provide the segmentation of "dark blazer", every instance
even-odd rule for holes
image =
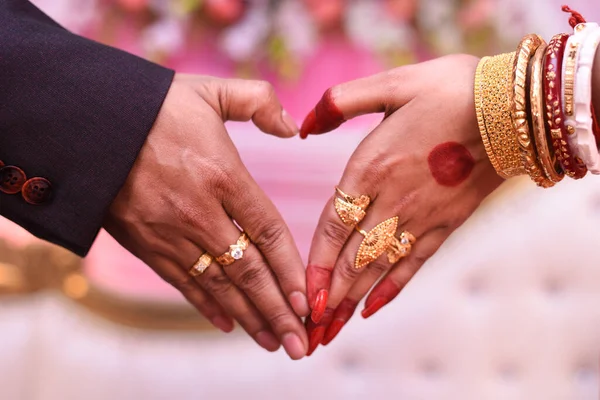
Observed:
[[[153,124],[173,78],[172,71],[127,53],[72,34],[59,25],[26,0],[0,0],[0,159],[6,166],[17,166],[29,177],[42,177],[52,185],[46,192],[38,193],[39,206],[27,201],[27,196],[35,196],[34,190],[42,190],[35,180],[19,193],[7,194],[7,187],[18,184],[14,168],[0,169],[0,214],[17,223],[38,237],[55,243],[83,256],[87,253],[99,230],[108,207],[122,186]]]

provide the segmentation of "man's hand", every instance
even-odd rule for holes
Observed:
[[[265,349],[275,352],[282,343],[290,358],[299,359],[305,355],[308,343],[306,333],[299,317],[309,313],[306,297],[304,267],[290,232],[276,208],[254,181],[242,162],[224,126],[225,120],[252,121],[263,131],[281,137],[292,137],[298,132],[295,123],[283,110],[271,86],[263,81],[225,80],[201,76],[177,75],[172,85],[153,128],[124,186],[113,203],[104,224],[107,231],[128,250],[149,265],[166,281],[174,286],[207,318],[217,327],[227,332],[233,330],[233,318]],[[238,226],[248,234],[252,242],[241,258],[225,268],[215,262],[200,276],[194,278],[187,273],[204,251],[216,257],[228,251],[231,244],[235,244],[241,232]]]
[[[338,188],[353,196],[368,195],[372,201],[360,226],[366,232],[385,220],[397,216],[399,221],[397,235],[406,229],[418,238],[409,255],[392,266],[384,254],[364,268],[355,269],[355,258],[363,236],[341,221],[331,199],[326,205],[313,239],[307,271],[308,302],[313,308],[312,320],[308,319],[309,341],[309,354],[321,343],[328,344],[353,314],[360,301],[377,282],[367,299],[363,317],[368,317],[393,299],[454,230],[458,228],[473,212],[484,198],[501,183],[488,159],[478,131],[473,96],[473,81],[478,60],[474,57],[457,55],[395,69],[380,74],[339,85],[328,90],[302,126],[301,135],[322,133],[334,129],[346,120],[367,113],[385,112],[385,119],[359,146],[349,161]]]

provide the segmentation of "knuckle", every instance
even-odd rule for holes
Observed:
[[[164,280],[169,284],[182,293],[188,293],[198,289],[196,282],[192,276],[186,274],[185,276],[177,277],[165,277]]]
[[[291,317],[290,312],[283,308],[278,308],[269,312],[266,317],[272,327],[277,331],[286,331],[290,330],[293,320],[289,317]]]
[[[346,259],[346,260],[339,262],[336,268],[340,276],[344,281],[349,282],[355,281],[358,277],[360,273],[360,269],[355,268],[354,265],[353,260]]]
[[[244,292],[251,293],[258,293],[263,291],[270,284],[270,276],[269,271],[260,261],[250,261],[243,269],[240,273],[237,279],[237,284]]]
[[[212,274],[206,277],[202,281],[202,285],[210,292],[216,296],[222,296],[227,294],[232,288],[232,284],[228,277],[224,274],[218,273],[220,274]]]
[[[338,248],[343,246],[346,242],[349,236],[348,229],[336,220],[327,219],[324,223],[323,228],[323,233],[324,239],[330,243],[334,248]]]
[[[387,264],[381,261],[375,261],[369,265],[368,268],[375,274],[380,276],[381,275],[385,274],[389,269],[389,264]]]
[[[265,252],[269,252],[271,250],[276,248],[280,248],[284,243],[287,235],[287,229],[283,226],[281,222],[277,221],[265,222],[262,228],[259,230],[256,236],[253,240],[256,245]]]

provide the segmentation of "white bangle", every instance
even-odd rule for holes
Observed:
[[[596,50],[600,41],[600,27],[595,23],[577,24],[574,35],[568,39],[563,66],[563,89],[565,124],[569,133],[568,140],[575,155],[585,163],[589,171],[594,174],[600,174],[600,155],[598,151],[596,140],[593,133],[593,123],[591,111],[591,74]]]

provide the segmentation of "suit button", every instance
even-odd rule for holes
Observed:
[[[52,195],[52,185],[47,179],[39,177],[35,177],[26,181],[22,188],[22,195],[25,201],[31,204],[35,205],[39,205],[47,202],[51,199]]]
[[[7,194],[15,194],[21,191],[22,186],[26,182],[27,178],[23,170],[15,166],[5,166],[0,169],[0,191]]]

